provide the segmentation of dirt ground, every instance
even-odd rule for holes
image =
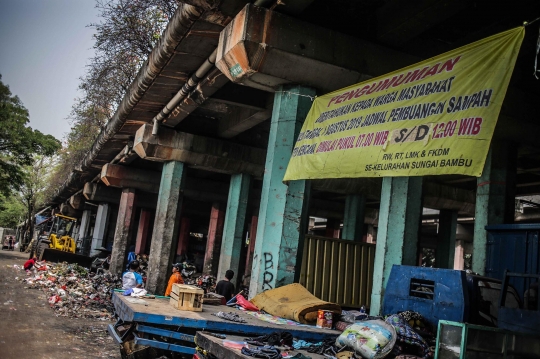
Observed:
[[[0,250],[0,358],[7,359],[38,359],[121,358],[119,350],[107,332],[106,327],[111,322],[85,319],[74,319],[63,317],[56,317],[54,311],[49,308],[46,295],[43,291],[34,289],[25,289],[25,283],[19,279],[26,277],[26,272],[13,268],[14,264],[22,266],[28,258],[28,254],[15,251]]]

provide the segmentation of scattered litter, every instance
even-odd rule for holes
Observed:
[[[87,269],[76,264],[61,263],[57,264],[49,263],[45,263],[40,269],[38,273],[22,280],[28,284],[28,288],[35,289],[42,289],[47,295],[41,299],[47,299],[50,305],[55,311],[57,316],[76,318],[95,318],[101,320],[111,320],[113,317],[114,307],[110,299],[113,290],[121,286],[121,280],[109,273],[99,274],[90,273]]]
[[[235,322],[242,323],[246,323],[246,320],[241,317],[237,314],[230,312],[226,313],[221,311],[220,312],[214,313],[211,314],[220,318]]]

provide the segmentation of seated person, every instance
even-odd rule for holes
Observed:
[[[235,288],[233,284],[230,282],[234,276],[234,271],[230,270],[227,270],[225,274],[225,279],[222,280],[217,283],[215,291],[216,293],[225,297],[226,301],[229,301],[234,295]]]
[[[172,274],[169,280],[168,285],[166,289],[165,296],[170,296],[172,289],[173,284],[184,284],[184,282],[180,272],[181,266],[180,262],[179,263],[173,264]]]
[[[122,277],[123,284],[122,289],[126,290],[134,288],[143,288],[143,280],[141,275],[137,271],[139,267],[139,261],[132,261],[129,265],[129,270],[124,273]]]

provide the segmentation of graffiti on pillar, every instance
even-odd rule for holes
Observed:
[[[273,287],[272,283],[274,279],[274,274],[268,270],[274,267],[273,256],[270,252],[266,252],[262,255],[264,255],[264,268],[263,281],[262,290],[264,291],[269,289],[273,289]]]

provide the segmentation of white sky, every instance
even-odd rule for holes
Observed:
[[[30,126],[61,140],[69,130],[70,124],[67,118],[78,92],[79,77],[83,75],[89,59],[93,54],[93,29],[86,26],[98,21],[94,0],[0,0],[0,71],[2,82],[10,87],[11,92],[19,97],[30,114]]]

